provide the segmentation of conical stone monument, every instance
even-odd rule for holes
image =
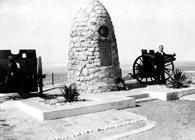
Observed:
[[[78,87],[80,93],[96,93],[110,91],[117,89],[114,84],[114,80],[119,77],[121,77],[121,69],[120,71],[118,52],[116,40],[114,30],[111,19],[107,11],[103,5],[99,1],[95,0],[89,0],[78,12],[73,20],[73,23],[70,35],[69,53],[68,64],[68,83],[76,83]]]

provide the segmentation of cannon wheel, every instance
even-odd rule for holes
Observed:
[[[155,83],[156,79],[153,63],[151,67],[152,70],[148,73],[147,74],[144,70],[143,62],[143,58],[144,56],[142,55],[138,57],[135,61],[133,65],[133,78],[138,79],[136,80],[143,84],[151,84]],[[154,61],[154,57],[147,55],[149,56],[145,56],[149,58],[147,59],[151,59],[151,61]]]
[[[174,70],[174,66],[173,62],[168,62],[170,63],[166,63],[165,66],[165,71],[164,69],[165,75],[165,80],[168,81],[173,77],[171,76]]]
[[[42,72],[42,59],[39,55],[38,62],[37,67],[38,65],[37,70],[38,74],[37,72],[37,78],[39,90],[39,93],[42,94],[43,90],[43,85]]]

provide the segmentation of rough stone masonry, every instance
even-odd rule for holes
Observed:
[[[89,0],[78,12],[73,20],[73,23],[70,35],[69,57],[68,60],[68,83],[76,83],[81,94],[82,93],[96,93],[110,91],[117,89],[114,84],[114,80],[119,77],[121,77],[121,70],[119,64],[118,52],[116,40],[114,30],[111,19],[107,11],[103,5],[99,1],[95,0]]]

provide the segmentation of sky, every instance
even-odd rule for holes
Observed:
[[[110,15],[113,23],[118,46],[119,60],[121,64],[132,63],[141,53],[141,49],[151,49],[158,50],[158,46],[162,44],[164,47],[166,53],[176,53],[177,61],[195,61],[195,49],[194,45],[195,43],[195,0],[113,0],[100,0],[106,8]],[[36,49],[38,56],[42,56],[44,66],[47,65],[67,64],[68,60],[69,36],[73,19],[76,13],[84,3],[85,0],[0,0],[0,49],[11,49],[15,53],[20,49]]]

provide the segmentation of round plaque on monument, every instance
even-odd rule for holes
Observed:
[[[109,34],[109,30],[107,26],[101,26],[99,29],[99,34],[104,37],[107,37]]]

